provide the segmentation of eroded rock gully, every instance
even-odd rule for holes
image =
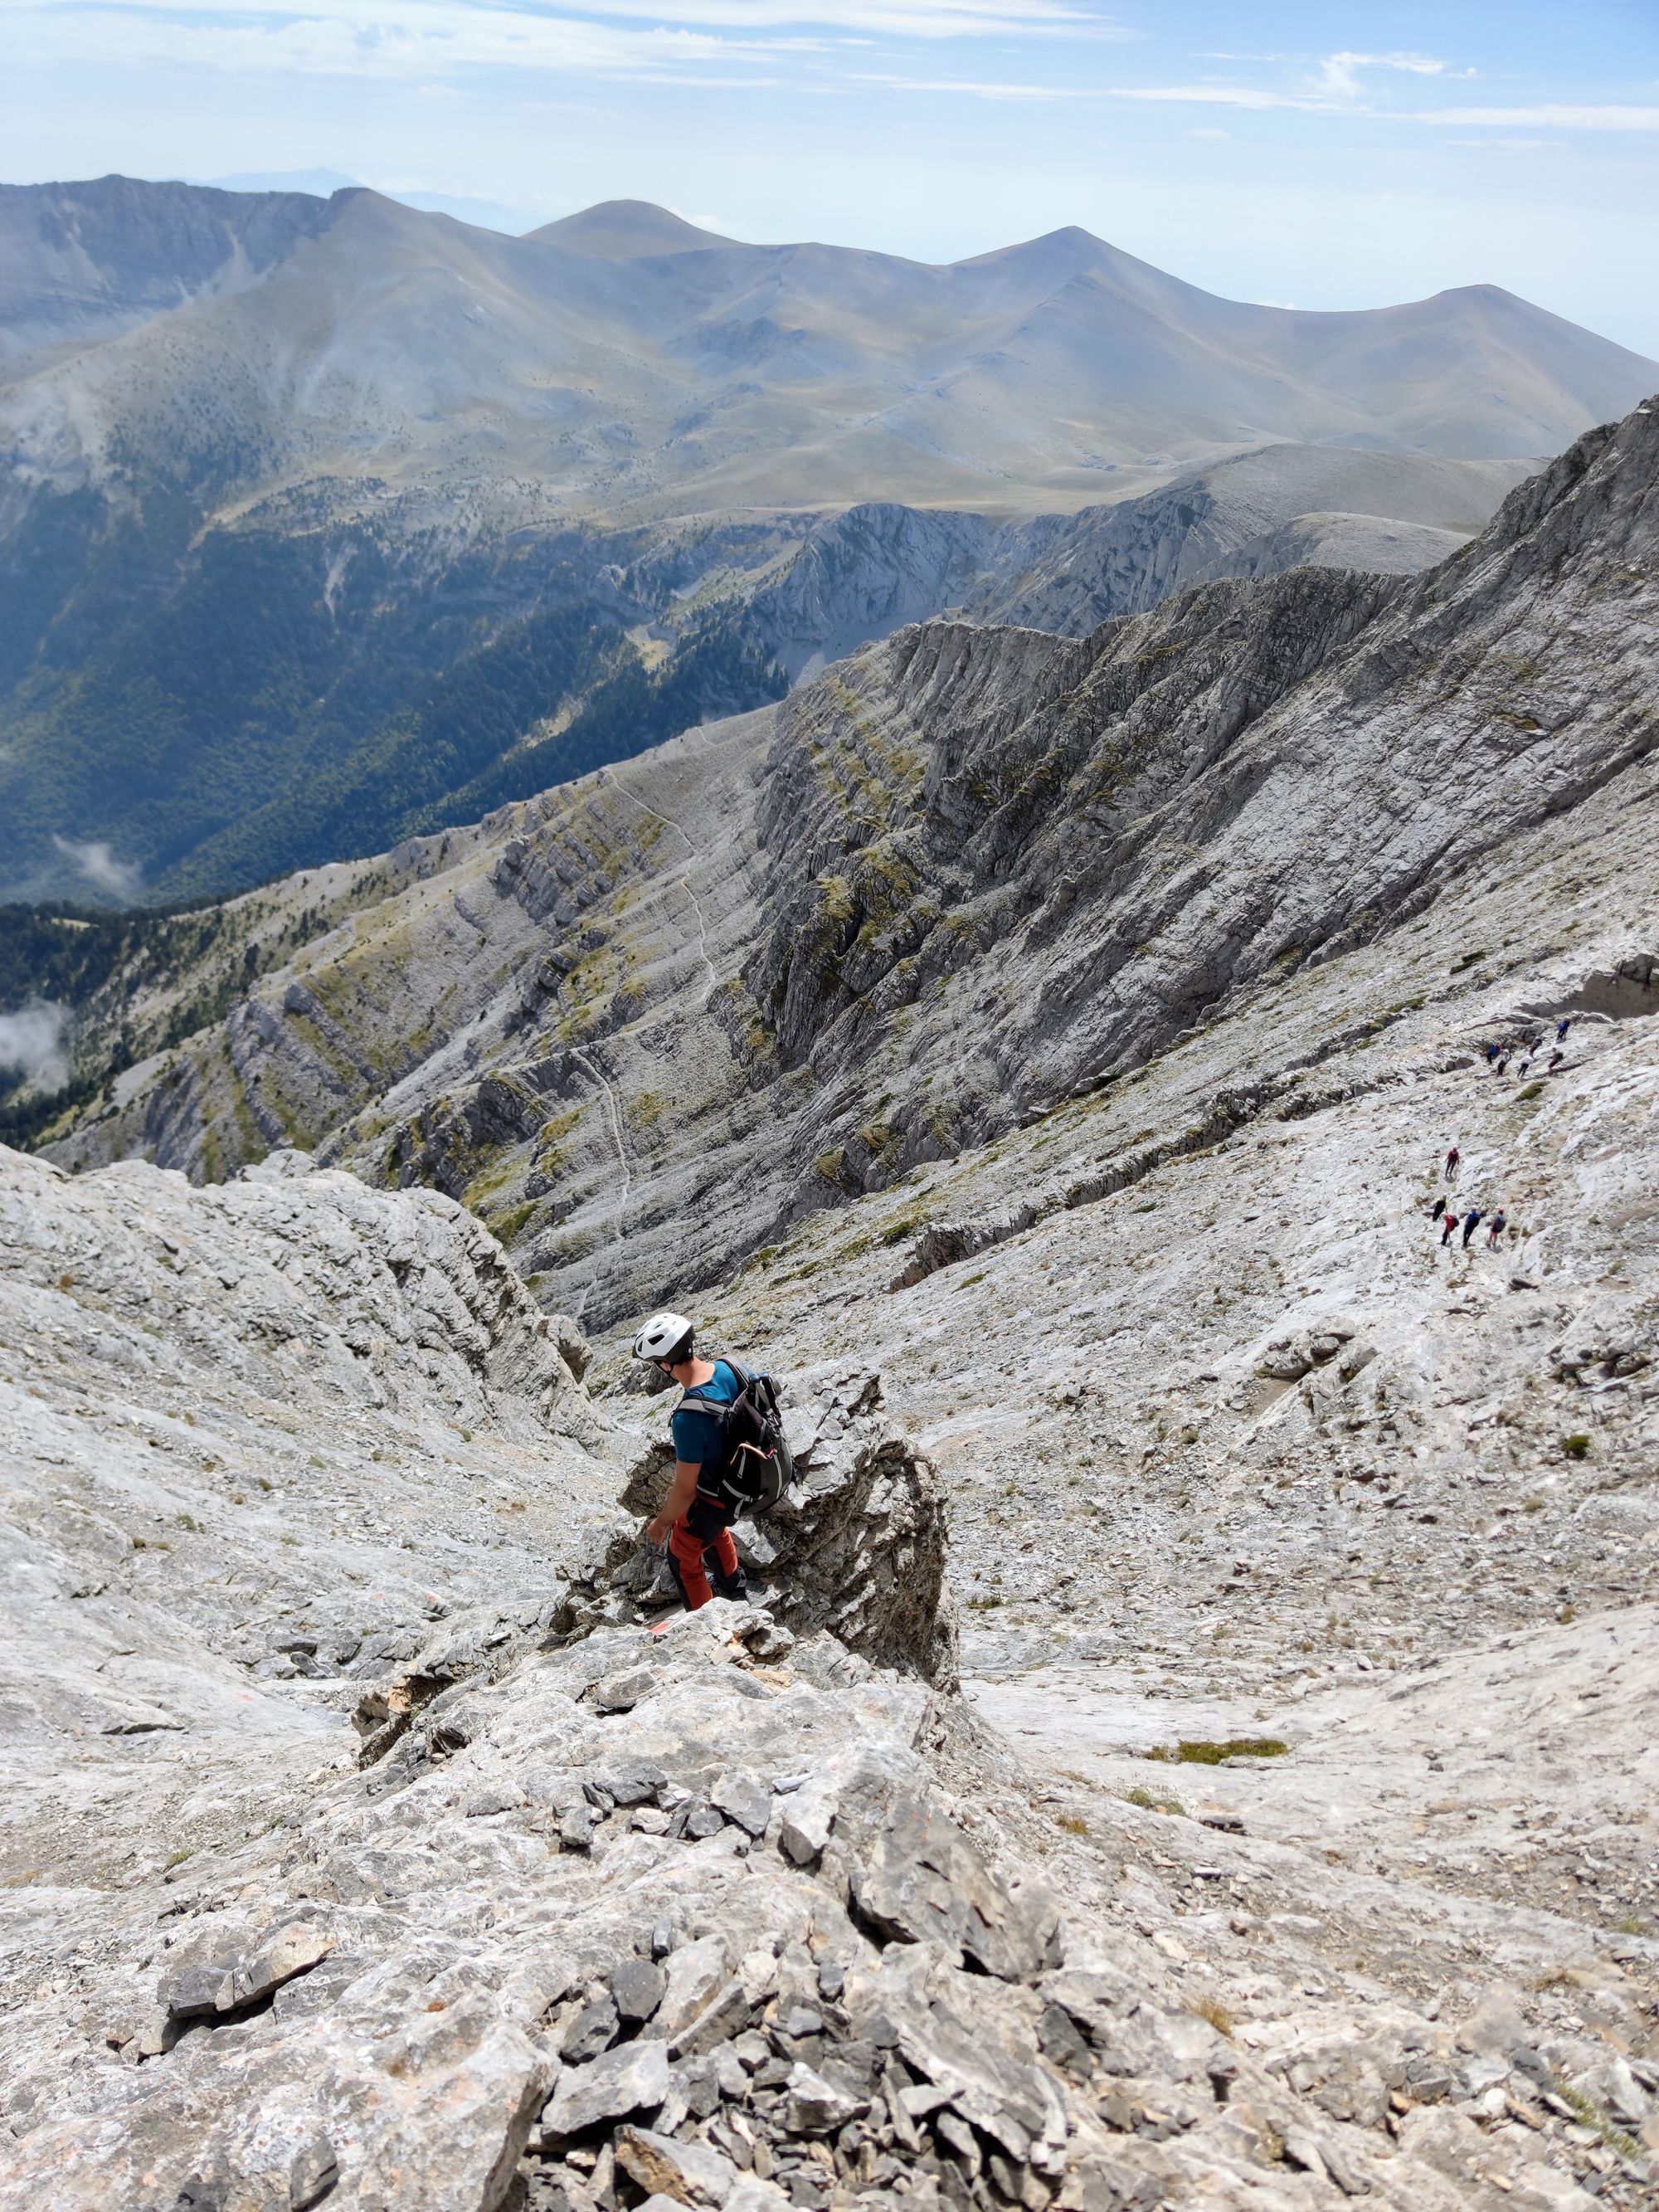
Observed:
[[[301,1163],[208,1194],[145,1167],[74,1178],[4,1155],[10,1337],[34,1346],[27,1382],[6,1383],[17,1567],[47,1582],[10,1641],[4,2127],[0,2203],[263,2212],[313,2205],[618,2212],[652,2198],[739,2212],[914,2202],[1083,2212],[1181,2204],[1588,2207],[1575,2172],[1634,2206],[1656,2087],[1639,1987],[1607,1956],[1577,1956],[1569,2019],[1504,1984],[1463,1991],[1455,1959],[1502,1911],[1431,1929],[1403,1969],[1366,1984],[1311,1963],[1360,1940],[1364,1899],[1333,1869],[1310,1913],[1306,1858],[1254,1845],[1224,1810],[1182,1822],[1073,1784],[1034,1778],[956,1692],[937,1480],[856,1362],[801,1367],[792,1398],[799,1493],[766,1529],[768,1602],[659,1615],[638,1607],[610,1497],[649,1493],[655,1408],[619,1431],[538,1333],[510,1267],[447,1200],[375,1193]],[[448,1586],[398,1597],[394,1555],[335,1531],[369,1460],[376,1517],[403,1523]],[[457,1508],[489,1484],[562,1507],[565,1565],[516,1528],[507,1541]],[[1231,1929],[1276,1912],[1304,1960],[1299,1990],[1272,2007]],[[1564,1358],[1620,1361],[1627,1331],[1599,1328],[1565,1340]],[[392,1595],[398,1621],[354,1644],[344,1626]],[[143,1444],[117,1418],[143,1375]],[[264,1644],[250,1631],[286,1586],[295,1593]],[[270,1468],[252,1519],[240,1482]]]

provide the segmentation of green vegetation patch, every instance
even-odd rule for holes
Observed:
[[[1218,1741],[1205,1740],[1182,1740],[1173,1747],[1158,1747],[1144,1755],[1150,1759],[1169,1763],[1216,1765],[1231,1757],[1271,1758],[1287,1754],[1290,1747],[1281,1740],[1263,1737],[1231,1739]]]
[[[1155,1795],[1139,1784],[1122,1794],[1124,1802],[1139,1808],[1176,1817],[1187,1817],[1185,1806],[1171,1796]]]

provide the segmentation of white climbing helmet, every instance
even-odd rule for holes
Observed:
[[[636,1359],[660,1363],[672,1358],[684,1346],[689,1346],[695,1328],[691,1319],[670,1310],[653,1315],[634,1340],[633,1355]]]

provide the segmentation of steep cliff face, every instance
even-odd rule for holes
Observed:
[[[793,678],[798,680],[906,623],[927,619],[968,596],[989,568],[1011,557],[1011,547],[1024,547],[1030,532],[1000,528],[980,514],[872,502],[827,519],[811,531],[775,583],[763,585],[748,601],[749,612]]]
[[[1387,604],[1390,587],[1375,579],[1310,572],[1262,586],[1211,586],[1075,644],[1040,634],[932,623],[781,709],[758,822],[775,926],[750,984],[775,1019],[786,1054],[830,1053],[854,1061],[884,1016],[963,964],[964,948],[983,959],[1008,939],[1052,977],[1056,959],[1086,963],[1096,994],[1156,929],[1115,926],[1114,900],[1146,896],[1150,846],[1177,796],[1190,843],[1204,842],[1187,810],[1205,778],[1261,716],[1335,653]],[[1033,999],[1000,1037],[1009,1061],[991,1080],[1018,1108],[1030,1095],[1013,1068],[1031,1059],[1044,1015]],[[1183,994],[1149,994],[1137,1009],[1152,1026],[1122,1042],[1132,1052],[1216,993],[1198,980]],[[886,791],[887,817],[877,839],[855,801],[871,787]],[[1207,826],[1212,835],[1231,813],[1231,793],[1220,793]],[[855,762],[865,781],[849,786],[845,763]]]
[[[271,972],[225,1022],[124,1080],[125,1099],[55,1150],[66,1159],[148,1146],[167,1161],[218,1171],[286,1134],[385,1178],[431,1181],[483,1209],[521,1256],[546,1302],[601,1320],[726,1270],[807,1210],[896,1180],[1155,1055],[1238,998],[1389,933],[1530,827],[1621,788],[1655,744],[1644,692],[1650,653],[1656,418],[1646,411],[1587,440],[1512,496],[1480,541],[1416,583],[1315,572],[1211,585],[1079,641],[940,623],[904,631],[805,686],[779,709],[710,729],[452,837],[407,848],[375,872],[378,899]]]
[[[1323,447],[1276,444],[1180,474],[1171,483],[1110,507],[1094,507],[1059,522],[1036,526],[1023,556],[1006,561],[963,604],[975,620],[1023,624],[1082,636],[1112,617],[1146,611],[1172,593],[1225,574],[1272,575],[1304,562],[1388,573],[1410,573],[1444,558],[1487,523],[1499,501],[1529,471],[1526,462],[1449,460]]]
[[[1643,411],[1616,432],[1595,433],[1509,499],[1486,537],[1413,586],[1305,570],[1263,586],[1214,584],[1070,647],[1051,639],[934,625],[901,638],[782,708],[758,819],[776,926],[750,981],[788,1052],[842,1068],[862,1065],[896,1001],[915,1006],[905,1049],[956,1091],[975,1135],[1097,1074],[1121,1071],[1166,1045],[1233,988],[1386,929],[1475,857],[1546,816],[1566,811],[1650,753],[1659,737],[1640,699],[1654,620],[1646,563],[1656,536],[1659,418]],[[980,1022],[964,1036],[963,975],[929,999],[929,981],[971,966]]]

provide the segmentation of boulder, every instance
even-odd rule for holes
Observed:
[[[933,1941],[1003,1980],[1017,1981],[1033,1978],[1052,1961],[1050,1956],[1059,1918],[1057,1903],[1041,1886],[1031,1882],[1013,1892],[994,1875],[962,1830],[933,1804],[914,1794],[899,1796],[891,1805],[872,1847],[854,1863],[853,1892],[862,1917],[884,1933],[907,1942]]]
[[[574,2135],[600,2122],[660,2107],[669,2093],[668,2054],[660,2040],[641,2040],[615,2046],[586,2065],[565,2068],[542,2117],[543,2133],[557,2138]]]
[[[611,1997],[621,2020],[635,2025],[649,2020],[661,2002],[668,1979],[662,1967],[651,1960],[631,1958],[623,1960],[613,1972],[611,1979]]]
[[[616,2141],[616,2162],[631,2179],[653,2196],[665,2197],[682,2205],[724,2205],[737,2179],[737,2169],[731,2161],[707,2144],[692,2140],[680,2140],[629,2124],[618,2130]]]
[[[308,1923],[294,1923],[262,1939],[229,1938],[216,1931],[210,1935],[205,1948],[188,1963],[180,1966],[163,1984],[161,1995],[171,2019],[178,2021],[226,2014],[258,2004],[285,1983],[314,1967],[333,1948],[333,1938]]]

